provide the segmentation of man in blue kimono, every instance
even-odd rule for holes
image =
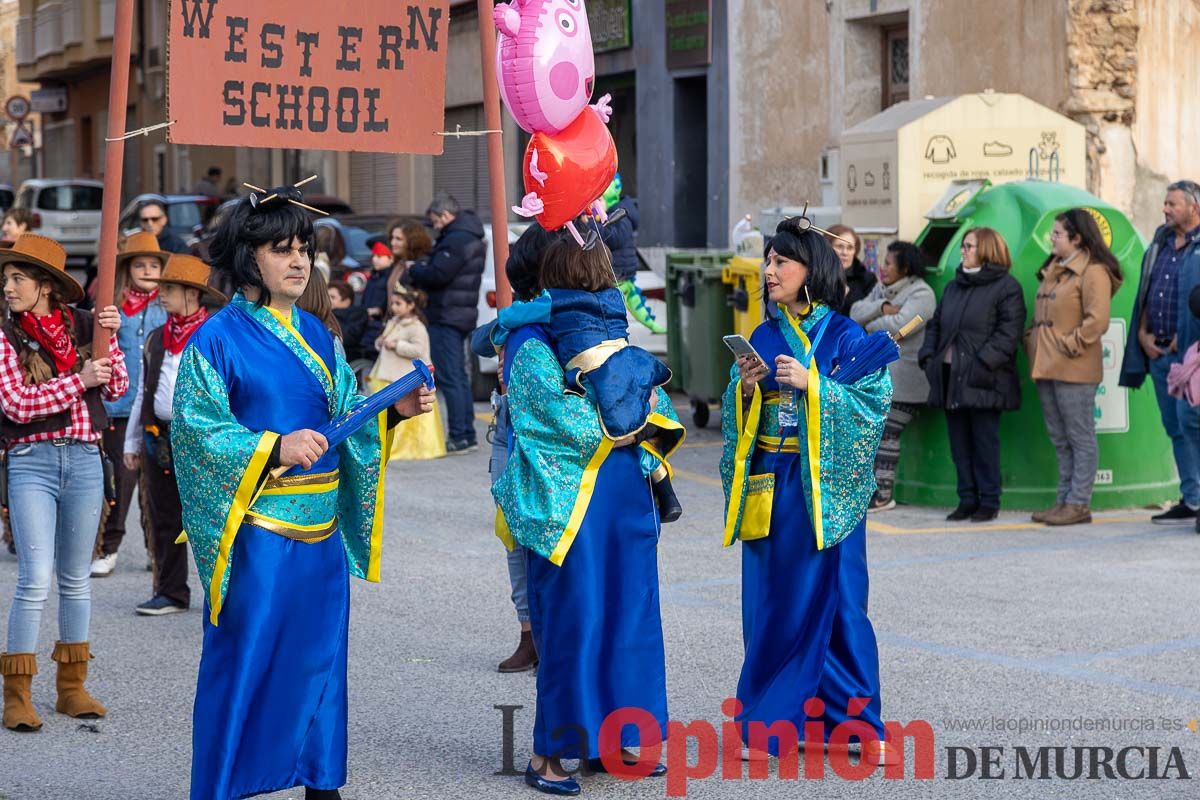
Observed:
[[[295,307],[311,274],[313,229],[307,212],[292,203],[300,193],[285,188],[272,199],[249,197],[236,206],[216,234],[211,249],[214,265],[241,288],[228,306],[201,326],[184,351],[177,380],[171,437],[186,530],[206,598],[203,643],[193,721],[192,800],[230,800],[304,785],[308,800],[334,800],[346,780],[347,658],[349,575],[379,581],[383,482],[391,430],[402,418],[430,411],[433,396],[425,389],[408,396],[333,449],[316,430],[360,402],[355,375],[335,350],[333,337],[319,320]]]

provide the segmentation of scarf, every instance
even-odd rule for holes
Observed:
[[[125,295],[125,299],[121,307],[122,313],[127,317],[131,317],[136,315],[146,308],[149,303],[157,297],[158,291],[157,287],[147,292],[130,285],[126,290]]]
[[[47,315],[38,317],[31,312],[19,313],[19,324],[23,331],[43,350],[52,358],[58,375],[68,374],[76,364],[78,354],[70,336],[70,328],[74,321],[69,312],[59,309]]]
[[[163,333],[163,341],[166,351],[174,355],[179,355],[186,345],[191,336],[208,317],[208,310],[202,306],[190,315],[169,314]]]

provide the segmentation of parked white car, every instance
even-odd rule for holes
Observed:
[[[646,303],[659,322],[666,324],[665,278],[654,271],[646,261],[639,256],[639,271],[636,280],[646,298]],[[491,242],[492,229],[490,224],[483,225],[487,242],[487,259],[482,281],[478,309],[478,325],[486,324],[497,317],[496,300],[494,258]],[[476,401],[486,401],[497,384],[498,361],[494,358],[480,358],[468,353],[473,392]],[[653,334],[630,315],[628,321],[630,343],[643,348],[664,359],[667,352],[667,338],[665,334]],[[528,223],[515,223],[508,226],[509,243],[510,247],[528,227]]]
[[[26,208],[34,214],[33,227],[37,233],[53,239],[61,244],[70,258],[84,260],[89,266],[96,256],[100,235],[103,182],[84,179],[33,179],[23,182],[17,192],[15,207]]]

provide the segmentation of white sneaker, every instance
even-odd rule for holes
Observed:
[[[107,577],[114,571],[117,560],[117,553],[101,556],[93,561],[91,568],[91,577]]]

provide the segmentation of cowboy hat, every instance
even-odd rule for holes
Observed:
[[[0,268],[8,264],[14,264],[36,268],[58,284],[62,290],[66,303],[75,303],[84,297],[84,291],[81,285],[66,272],[66,253],[63,247],[55,240],[36,234],[26,233],[19,236],[10,248],[0,249]]]
[[[161,284],[169,283],[196,289],[222,303],[227,301],[225,295],[207,284],[211,271],[205,262],[194,256],[182,254],[170,254],[159,278],[146,280]]]
[[[117,268],[121,268],[132,259],[142,256],[156,257],[164,265],[170,253],[161,249],[156,235],[148,232],[137,232],[128,237],[116,259]]]

